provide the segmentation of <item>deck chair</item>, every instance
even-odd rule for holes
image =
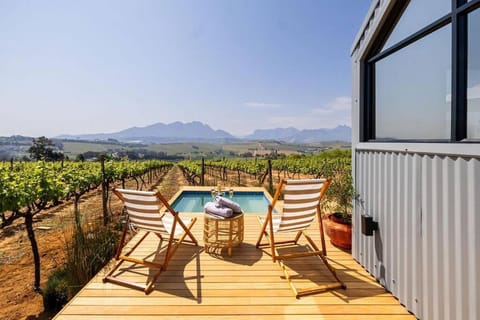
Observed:
[[[151,291],[155,282],[163,270],[166,270],[169,262],[182,242],[187,242],[198,245],[197,241],[190,231],[197,218],[180,218],[178,212],[174,211],[167,201],[159,192],[149,191],[140,191],[121,189],[113,189],[113,193],[120,198],[126,208],[127,214],[127,219],[115,258],[118,262],[102,281],[106,282],[110,282],[135,288],[144,291],[146,295]],[[118,276],[112,276],[124,261],[135,263],[158,269],[146,286],[120,279]],[[165,250],[162,242],[160,246],[163,256],[163,263],[152,262],[142,259],[135,258],[130,256],[133,252],[147,236],[151,232],[158,236],[161,242],[167,241]],[[126,235],[131,225],[134,229],[146,231],[141,237],[131,248],[127,253],[121,254],[126,242]],[[165,213],[160,214],[162,203],[166,208]],[[189,240],[184,238],[188,236]]]
[[[332,179],[305,179],[303,180],[281,180],[278,185],[271,205],[269,205],[266,217],[258,217],[261,227],[261,231],[256,246],[258,248],[265,246],[270,246],[273,262],[278,261],[292,290],[297,298],[305,295],[317,293],[333,289],[341,288],[346,289],[345,285],[338,277],[335,271],[330,265],[326,257],[326,251],[324,234],[321,216],[320,203]],[[333,283],[302,290],[297,290],[293,283],[285,265],[283,260],[298,258],[309,256],[318,256],[326,266],[336,281]],[[306,252],[288,253],[280,255],[277,249],[279,246],[283,246],[297,244],[302,235],[306,238],[308,242],[313,249]],[[310,226],[315,218],[317,216],[322,247],[321,251],[306,231]],[[282,213],[277,214],[273,214],[274,208],[284,186],[284,201]],[[295,233],[292,240],[282,241],[276,241],[274,236],[280,233]],[[268,242],[262,243],[263,236],[267,238]]]

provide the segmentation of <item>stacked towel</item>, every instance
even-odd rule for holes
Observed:
[[[242,210],[239,204],[229,199],[217,195],[214,202],[207,202],[204,207],[205,212],[209,214],[223,218],[227,218],[231,217],[235,213],[242,213]]]
[[[206,213],[223,218],[228,218],[232,216],[234,211],[230,208],[221,205],[217,202],[207,202],[204,207]]]
[[[220,196],[216,196],[215,201],[221,205],[229,208],[233,210],[234,213],[242,213],[242,210],[239,204],[231,200]]]

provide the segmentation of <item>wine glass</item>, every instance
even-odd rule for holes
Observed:
[[[234,192],[232,188],[230,189],[229,190],[229,198],[233,198],[233,196]]]
[[[215,198],[216,193],[214,188],[213,187],[210,191],[211,193],[211,197],[214,198]]]

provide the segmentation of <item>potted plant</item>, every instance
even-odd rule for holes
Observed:
[[[340,168],[335,168],[338,170],[334,170],[333,179],[329,187],[326,192],[325,199],[322,203],[322,211],[327,213],[324,218],[324,222],[325,230],[330,239],[332,244],[343,249],[351,249],[352,227],[352,218],[353,200],[357,197],[354,189],[350,166],[344,165]]]

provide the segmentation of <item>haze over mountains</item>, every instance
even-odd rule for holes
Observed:
[[[309,143],[314,142],[337,141],[351,141],[351,128],[344,125],[342,125],[332,129],[307,129],[301,130],[291,127],[287,128],[265,129],[261,129],[255,130],[253,134],[245,137],[248,140],[272,140],[283,141],[293,143]]]
[[[331,141],[351,141],[351,128],[347,126],[342,125],[332,129],[307,129],[301,130],[291,127],[287,128],[265,129],[261,129],[255,130],[253,134],[243,137],[236,137],[226,131],[213,129],[208,125],[197,121],[185,123],[179,122],[174,122],[169,124],[157,123],[144,127],[132,127],[118,132],[93,134],[67,135],[63,135],[55,137],[61,139],[96,140],[104,140],[113,139],[125,142],[159,143],[172,142],[220,142],[246,140],[273,140],[294,143],[305,143]]]

